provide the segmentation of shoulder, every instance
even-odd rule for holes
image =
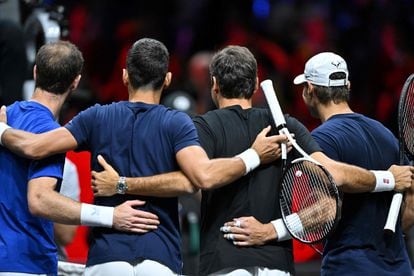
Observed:
[[[40,133],[52,130],[60,127],[59,123],[55,119],[51,111],[46,107],[38,103],[29,101],[24,101],[20,102],[17,102],[11,106],[9,111],[8,109],[8,115],[10,119],[11,126],[35,133]]]

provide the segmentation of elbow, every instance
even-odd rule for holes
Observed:
[[[34,143],[30,142],[21,142],[19,143],[14,145],[10,145],[10,150],[21,156],[29,159],[33,159],[38,160],[43,158],[46,156],[39,150],[38,150]]]
[[[43,216],[44,214],[44,213],[40,199],[36,198],[29,199],[28,203],[29,211],[33,216],[38,216],[36,217]]]
[[[37,160],[43,159],[45,156],[40,154],[40,152],[35,150],[34,148],[30,147],[26,147],[23,151],[23,155],[27,158]]]
[[[29,190],[28,199],[28,205],[29,211],[33,216],[44,217],[47,213],[47,209],[49,208],[45,208],[44,201],[45,203],[46,198],[48,195],[48,193],[46,193],[38,191],[34,191],[30,192]]]
[[[200,189],[199,186],[197,186],[192,183],[191,183],[187,189],[186,190],[186,194],[193,194],[197,193]]]
[[[214,188],[217,183],[217,180],[210,174],[204,172],[200,172],[195,178],[192,182],[194,187],[195,191],[200,190],[209,190]]]

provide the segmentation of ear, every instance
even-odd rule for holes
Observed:
[[[37,78],[37,67],[38,66],[34,65],[33,70],[33,79],[36,80]]]
[[[309,97],[312,97],[314,92],[314,88],[313,84],[307,81],[306,83],[307,87],[306,92]]]
[[[70,90],[74,90],[78,87],[81,77],[81,75],[79,74],[72,83],[70,87]]]
[[[211,89],[214,94],[218,94],[219,92],[219,88],[218,83],[216,77],[212,76],[212,87]]]
[[[259,88],[259,80],[257,76],[256,78],[256,82],[255,87],[253,93],[253,94],[257,92]]]
[[[172,78],[172,74],[171,72],[167,72],[167,73],[164,80],[164,88],[166,88],[171,84]]]
[[[127,86],[129,85],[129,78],[127,70],[124,68],[122,72],[122,80],[124,85]]]
[[[352,89],[351,88],[351,83],[352,82],[348,81],[347,86],[348,90]]]

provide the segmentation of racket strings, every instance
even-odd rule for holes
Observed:
[[[406,92],[405,99],[400,102],[399,118],[400,124],[401,138],[402,136],[405,146],[406,150],[412,155],[414,154],[414,138],[413,140],[414,134],[414,81],[411,81]]]
[[[331,230],[335,226],[336,210],[336,200],[337,190],[333,186],[330,179],[322,168],[312,162],[306,161],[302,161],[293,164],[286,172],[282,182],[281,202],[282,212],[286,217],[292,214],[297,214],[300,220],[285,220],[287,227],[291,232],[291,234],[300,240],[310,242],[314,242],[322,240]]]

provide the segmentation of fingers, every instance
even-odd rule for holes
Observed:
[[[241,219],[233,219],[233,221],[227,222],[223,225],[226,226],[237,227],[241,228],[243,223],[243,220]]]
[[[158,216],[152,213],[140,210],[136,210],[136,211],[134,214],[134,216],[138,217],[140,220],[140,221],[144,221],[149,223],[158,225],[159,223]]]
[[[134,214],[134,218],[133,216],[130,221],[133,225],[137,226],[140,225],[147,225],[148,229],[156,229],[157,227],[160,223],[157,216],[147,212],[141,211],[139,215]],[[153,216],[149,216],[149,214],[151,215]],[[154,218],[152,217],[155,216]]]
[[[6,108],[5,104],[4,106],[3,104],[0,109],[0,122],[2,122],[7,123]]]
[[[127,204],[132,207],[135,206],[140,206],[145,205],[146,202],[145,201],[137,200],[129,200],[127,201],[123,204]]]
[[[273,138],[274,136],[274,142],[279,143],[287,143],[289,141],[287,136],[283,134],[278,135],[272,136]]]
[[[245,235],[247,234],[245,230],[245,229],[241,228],[243,227],[243,223],[242,220],[238,219],[234,219],[233,221],[227,222],[220,228],[220,231],[226,234],[228,233],[235,234],[240,234]]]
[[[249,238],[246,234],[242,233],[241,234],[235,233],[227,233],[223,235],[224,238],[230,241],[233,241],[233,244],[237,246],[250,246]]]
[[[141,234],[150,232],[151,231],[156,230],[157,228],[156,226],[151,228],[147,225],[143,224],[139,224],[127,230],[130,232],[137,233],[141,233]]]
[[[121,230],[129,232],[140,233],[146,233],[157,229],[158,228],[157,225],[152,225],[139,223],[135,223],[133,224],[128,226],[124,228],[121,228]]]
[[[109,165],[103,157],[102,155],[99,155],[97,156],[98,162],[104,169],[105,170],[113,170],[112,166]]]
[[[265,136],[270,132],[271,128],[270,124],[269,126],[265,127],[258,135],[259,136]]]

